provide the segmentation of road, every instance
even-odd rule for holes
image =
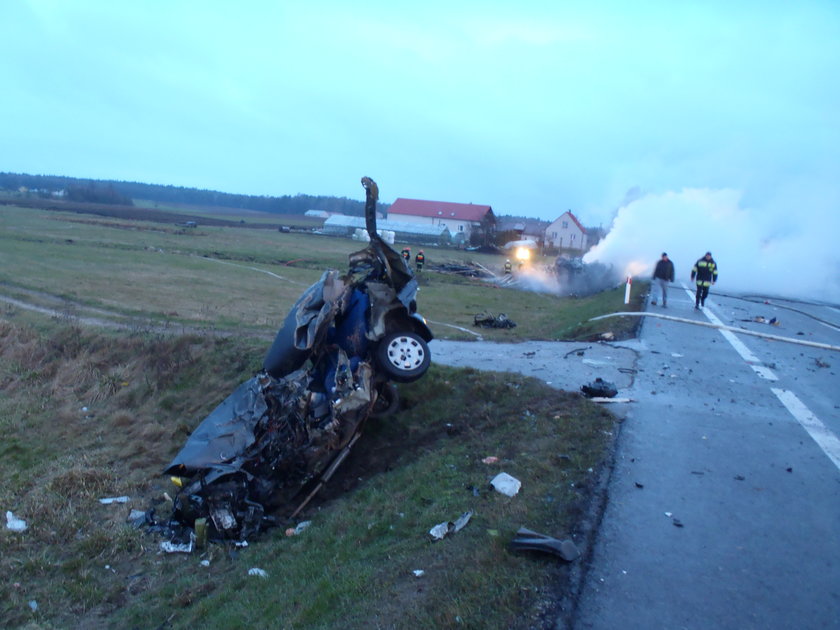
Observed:
[[[574,629],[737,629],[840,628],[840,433],[840,353],[646,317],[637,344],[637,374],[629,393],[635,400],[623,423],[608,488],[608,499],[574,618]],[[840,344],[840,312],[834,308],[775,301],[771,304],[715,295],[714,287],[705,312],[695,312],[691,293],[673,288],[668,310],[648,305],[650,311],[834,345]],[[778,327],[752,321],[758,316],[778,319]]]

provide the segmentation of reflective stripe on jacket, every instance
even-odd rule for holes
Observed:
[[[716,282],[718,274],[716,263],[713,259],[707,261],[704,256],[696,262],[691,272],[691,280],[694,281],[696,276],[696,284],[699,286],[710,286],[712,282]]]

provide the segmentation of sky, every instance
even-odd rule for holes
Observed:
[[[775,256],[794,256],[786,264],[840,302],[840,258],[830,248],[827,235],[839,236],[840,158],[840,4],[834,0],[651,1],[439,2],[214,1],[2,0],[0,8],[0,171],[133,181],[260,195],[333,195],[362,200],[361,175],[376,179],[383,203],[401,197],[491,205],[495,213],[553,220],[570,208],[586,226],[621,226],[636,242],[600,247],[601,260],[651,259],[680,242],[681,264],[711,248],[737,285],[748,286],[756,273],[772,286]],[[775,284],[803,293],[795,278],[775,278]]]

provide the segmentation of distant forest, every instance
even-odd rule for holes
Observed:
[[[360,216],[364,216],[364,202],[341,197],[304,195],[288,195],[280,197],[241,195],[192,188],[107,180],[96,180],[47,175],[32,175],[0,172],[0,190],[18,191],[23,187],[32,194],[48,198],[62,194],[62,198],[72,201],[77,201],[132,206],[134,199],[150,200],[154,202],[195,206],[212,206],[251,210],[279,214],[303,214],[308,210],[316,210]]]

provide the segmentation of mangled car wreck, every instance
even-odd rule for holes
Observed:
[[[204,519],[211,539],[244,539],[275,523],[275,514],[294,518],[331,476],[360,435],[367,417],[392,411],[397,404],[395,382],[409,382],[420,378],[431,365],[428,344],[433,335],[416,309],[417,282],[404,259],[381,239],[376,230],[377,185],[370,178],[361,179],[366,191],[366,227],[371,240],[367,248],[350,255],[348,273],[327,270],[318,282],[305,291],[289,312],[263,362],[263,370],[241,385],[198,426],[165,471],[181,487],[175,498],[171,525],[192,528],[198,519]]]

